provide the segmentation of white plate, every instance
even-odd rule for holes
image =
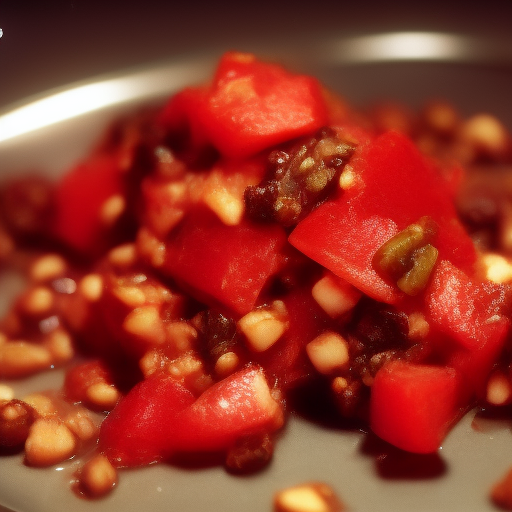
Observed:
[[[68,485],[77,463],[70,461],[46,471],[23,466],[21,456],[0,457],[0,505],[21,512],[108,512],[151,510],[155,512],[195,512],[205,510],[216,512],[263,512],[272,510],[272,495],[280,488],[318,479],[332,485],[350,509],[356,511],[495,511],[488,499],[489,488],[512,465],[512,436],[509,423],[492,423],[480,433],[471,427],[472,416],[468,414],[450,434],[436,456],[425,457],[384,454],[371,436],[315,424],[297,416],[292,417],[277,447],[272,465],[260,474],[248,477],[233,477],[217,466],[186,470],[162,464],[140,470],[122,471],[118,488],[108,498],[93,502],[75,498]],[[312,72],[356,103],[382,98],[402,100],[414,106],[433,96],[450,99],[466,114],[488,111],[497,115],[512,129],[512,45],[497,41],[477,40],[450,34],[421,34],[404,33],[369,35],[285,47],[248,48],[266,56],[276,57],[300,70]],[[53,91],[6,110],[0,117],[0,174],[39,169],[54,177],[85,152],[98,133],[113,116],[143,102],[158,101],[187,84],[200,81],[207,77],[219,53],[204,55],[131,72],[122,73]],[[62,378],[60,372],[50,372],[14,384],[19,397],[30,390],[58,386]],[[48,115],[39,123],[38,113],[48,108],[56,116],[50,125]],[[4,304],[11,291],[0,283]]]

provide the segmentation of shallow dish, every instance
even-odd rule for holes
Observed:
[[[0,505],[18,512],[103,511],[140,510],[193,512],[198,510],[263,512],[272,510],[272,496],[278,489],[308,481],[322,481],[331,485],[351,510],[364,511],[495,511],[488,498],[489,487],[512,465],[512,421],[478,420],[479,430],[472,425],[474,414],[470,413],[452,431],[437,454],[426,456],[415,456],[387,450],[371,435],[339,427],[325,426],[296,415],[291,418],[278,444],[272,465],[260,474],[249,477],[231,476],[220,467],[179,468],[163,464],[140,470],[121,471],[118,489],[105,499],[92,502],[76,498],[67,485],[78,465],[72,460],[46,471],[24,467],[21,456],[0,457]],[[512,45],[497,41],[480,40],[452,34],[400,33],[366,35],[328,40],[277,49],[271,47],[243,48],[288,64],[296,69],[314,74],[357,105],[384,98],[402,101],[414,107],[433,97],[449,99],[466,115],[484,111],[494,113],[512,129]],[[100,131],[117,114],[147,102],[157,102],[189,83],[201,82],[208,75],[221,51],[100,78],[47,93],[24,104],[6,108],[0,118],[0,178],[9,173],[37,170],[55,176],[83,154]],[[19,397],[31,390],[58,387],[63,374],[56,370],[13,384]],[[0,283],[0,308],[4,308],[19,284],[16,276],[2,275]]]

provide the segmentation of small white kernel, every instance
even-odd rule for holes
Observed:
[[[287,320],[283,319],[284,315],[271,309],[257,309],[248,313],[238,321],[238,326],[245,336],[248,344],[251,349],[257,352],[262,352],[268,349],[277,342],[288,328],[288,324]]]
[[[53,292],[48,288],[43,286],[39,286],[32,289],[23,297],[21,305],[22,305],[24,312],[35,316],[44,314],[49,312],[53,306],[54,302]]]
[[[101,275],[97,274],[88,274],[82,278],[79,284],[79,290],[81,293],[88,301],[93,302],[97,301],[101,298],[103,291],[103,279]]]
[[[126,202],[123,196],[119,194],[116,194],[107,199],[103,204],[100,211],[100,218],[103,224],[110,226],[114,224],[124,212],[126,208]]]
[[[1,400],[5,400],[7,401],[12,400],[15,396],[14,389],[6,384],[1,384],[0,382],[0,402]]]
[[[346,190],[352,187],[355,183],[355,174],[353,169],[351,165],[347,164],[340,175],[339,180],[339,185],[341,189]]]
[[[423,314],[419,312],[412,312],[408,317],[408,337],[412,340],[417,340],[424,339],[428,334],[430,329],[430,325]]]
[[[127,306],[133,308],[141,306],[146,302],[146,296],[143,290],[138,287],[134,286],[118,286],[114,288],[112,293],[116,297]]]
[[[509,378],[505,374],[500,371],[495,371],[490,377],[487,386],[486,398],[488,403],[498,406],[510,403],[512,396],[512,384]]]
[[[86,441],[92,439],[96,434],[97,436],[98,429],[86,411],[82,410],[78,410],[67,415],[64,420],[64,423],[77,438],[82,441]]]
[[[316,369],[321,373],[326,375],[332,373],[335,369],[340,369],[348,365],[349,361],[349,351],[347,341],[340,335],[334,332],[326,332],[321,334],[306,345],[306,351],[310,360]]]
[[[135,262],[137,257],[135,244],[131,243],[127,243],[116,247],[110,250],[108,254],[108,258],[110,263],[117,266],[122,267],[127,267],[131,265]]]
[[[229,226],[238,225],[243,217],[244,211],[244,202],[224,188],[217,187],[211,190],[207,191],[203,197],[205,203],[219,218],[223,223]]]
[[[121,395],[115,386],[111,385],[106,382],[98,382],[88,387],[86,391],[86,397],[89,403],[102,410],[112,410],[117,403]]]
[[[123,321],[123,329],[128,333],[139,337],[153,344],[160,344],[165,343],[166,335],[160,315],[159,308],[155,305],[148,305],[131,310]]]
[[[307,483],[285,489],[277,493],[274,498],[274,512],[341,512],[344,507],[330,487],[322,483]]]
[[[23,341],[9,341],[0,345],[0,373],[3,377],[10,378],[16,378],[26,376],[48,368],[52,362],[52,356],[50,352],[46,347]]]
[[[53,400],[48,396],[41,393],[32,393],[23,397],[23,401],[27,403],[34,408],[39,415],[43,417],[54,416],[57,414],[57,408]]]
[[[502,255],[491,253],[481,255],[480,262],[483,267],[484,274],[487,279],[496,283],[500,284],[512,281],[512,263]]]
[[[315,300],[320,306],[330,317],[335,318],[353,309],[359,300],[362,294],[355,287],[329,273],[316,282],[312,289],[312,295]]]
[[[220,377],[224,377],[229,375],[235,371],[238,367],[240,362],[238,357],[236,353],[230,351],[223,354],[218,358],[215,364],[215,371]]]
[[[39,418],[31,427],[30,432],[25,444],[25,454],[26,460],[29,465],[45,467],[53,465],[68,459],[74,454],[76,447],[76,441],[74,436],[67,426],[58,420],[49,418]]]
[[[110,462],[107,457],[101,454],[98,454],[86,463],[83,467],[80,473],[80,484],[87,495],[96,498],[104,496],[110,492],[113,489],[117,482],[117,470]]]
[[[59,254],[48,254],[38,258],[32,265],[29,271],[29,274],[32,280],[40,282],[50,280],[60,276],[65,273],[67,266],[66,261]]]
[[[46,346],[49,350],[55,362],[60,363],[68,361],[73,357],[75,353],[73,345],[73,341],[69,333],[62,329],[59,328],[49,333],[46,342]]]

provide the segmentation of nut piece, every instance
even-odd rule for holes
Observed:
[[[238,325],[241,331],[245,334],[249,348],[256,352],[262,352],[268,349],[277,342],[288,328],[288,322],[283,302],[275,301],[270,309],[257,309],[250,312],[239,320]]]
[[[98,454],[86,463],[83,467],[80,473],[80,484],[81,488],[85,494],[91,497],[96,498],[106,495],[114,488],[117,482],[118,478],[116,469],[111,464],[106,456]]]
[[[63,461],[69,458],[74,454],[76,447],[76,440],[72,433],[66,425],[56,419],[42,418],[35,421],[31,429],[25,444],[25,454],[26,460],[29,465],[44,467],[53,465]]]
[[[283,490],[277,493],[274,498],[274,512],[341,512],[344,508],[332,489],[327,484],[314,482],[300,485]]]
[[[345,281],[327,272],[325,276],[318,280],[312,288],[312,295],[315,300],[320,306],[330,317],[335,318],[351,310],[356,305],[362,294],[354,287]]]
[[[0,373],[3,377],[10,378],[17,378],[26,376],[48,368],[52,362],[52,356],[49,350],[45,347],[23,341],[13,341],[4,343],[0,345]]]
[[[347,341],[340,335],[334,332],[325,332],[316,337],[313,341],[309,342],[306,346],[306,351],[310,360],[319,373],[327,375],[338,369],[342,368],[348,365],[349,361],[349,351]]]
[[[512,384],[507,376],[501,371],[498,370],[493,372],[488,381],[486,393],[486,399],[488,403],[496,406],[500,406],[508,404],[512,402]]]

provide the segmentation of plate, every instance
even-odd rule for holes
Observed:
[[[139,510],[191,512],[201,510],[229,512],[262,512],[272,510],[272,496],[278,489],[310,481],[322,481],[332,486],[350,509],[360,511],[495,511],[488,499],[489,488],[512,464],[511,421],[479,421],[480,430],[473,427],[473,413],[469,413],[451,432],[439,452],[431,456],[406,455],[400,452],[385,453],[376,439],[361,432],[318,424],[298,415],[292,416],[277,446],[273,463],[260,474],[248,477],[232,476],[219,467],[179,468],[163,464],[142,469],[121,471],[117,490],[99,502],[79,499],[70,491],[68,483],[78,464],[72,460],[50,469],[35,469],[24,466],[21,456],[0,457],[0,506],[18,512],[110,512]],[[453,34],[409,33],[369,34],[289,45],[242,48],[281,61],[298,70],[313,74],[357,105],[384,98],[402,101],[414,107],[433,97],[449,99],[466,115],[484,111],[494,113],[512,130],[512,43]],[[200,82],[209,75],[221,50],[140,69],[117,73],[29,98],[23,105],[12,105],[0,113],[0,176],[36,169],[55,177],[84,153],[110,119],[143,103],[158,102],[185,85]],[[64,375],[55,370],[13,384],[19,397],[33,389],[58,387]],[[2,275],[0,285],[0,308],[4,308],[20,282],[13,275]]]

